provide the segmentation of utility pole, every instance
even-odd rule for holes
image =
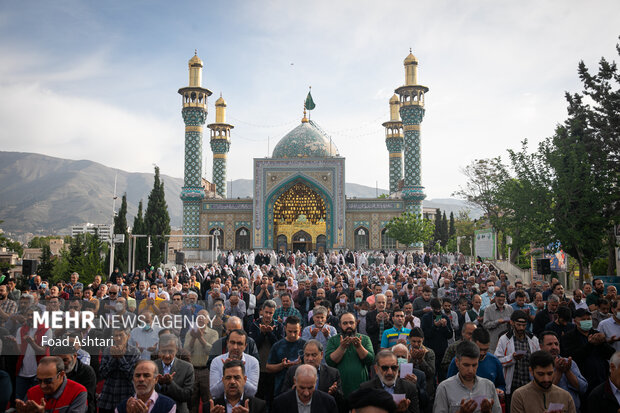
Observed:
[[[151,246],[152,248],[151,241],[151,236],[149,235],[147,239],[147,252],[148,250],[147,257],[147,262],[150,266],[151,260]]]

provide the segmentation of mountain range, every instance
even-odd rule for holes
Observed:
[[[116,209],[120,208],[120,196],[126,192],[128,204],[128,225],[132,225],[139,201],[144,200],[144,210],[153,184],[153,174],[130,172],[108,167],[92,161],[63,159],[34,153],[8,152],[0,151],[0,217],[2,230],[10,234],[32,233],[40,235],[69,233],[70,226],[88,223],[102,224],[111,223],[113,211],[114,186],[116,181]],[[182,223],[182,206],[179,196],[184,181],[180,178],[162,175],[172,227],[180,227]],[[448,213],[468,209],[472,218],[481,216],[481,211],[471,208],[462,200],[448,198],[425,200],[424,207],[440,208]],[[253,179],[239,179],[228,183],[227,192],[231,198],[242,198],[251,197],[253,192]],[[354,183],[346,183],[346,196],[350,198],[373,198],[388,191]]]

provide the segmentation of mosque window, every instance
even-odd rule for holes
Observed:
[[[356,250],[364,250],[368,249],[369,245],[368,229],[367,229],[363,227],[359,227],[359,228],[355,230],[354,237],[354,245]]]
[[[388,236],[386,227],[384,228],[381,233],[381,245],[382,249],[386,250],[391,249],[396,249],[396,241],[395,239]]]
[[[249,230],[244,227],[240,227],[236,232],[235,239],[235,250],[250,250],[250,237]]]

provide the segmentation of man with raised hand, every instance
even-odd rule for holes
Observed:
[[[203,413],[263,413],[267,410],[265,401],[255,397],[248,396],[245,390],[245,385],[247,381],[247,377],[245,374],[245,364],[240,360],[228,360],[223,367],[223,383],[225,391],[223,396],[215,399],[211,399],[208,404],[203,405]]]

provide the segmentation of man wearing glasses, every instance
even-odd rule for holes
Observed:
[[[405,396],[397,402],[397,407],[396,412],[405,412],[416,413],[420,411],[418,393],[416,385],[410,381],[402,380],[399,373],[399,364],[396,355],[390,350],[382,350],[374,356],[376,361],[375,368],[376,376],[371,380],[361,384],[360,388],[369,390],[374,389],[382,389],[393,395]]]
[[[36,378],[39,384],[29,389],[27,393],[27,401],[16,399],[16,408],[19,413],[25,413],[33,411],[62,411],[66,413],[83,413],[87,411],[87,392],[84,386],[66,378],[64,361],[58,357],[53,356],[42,358],[38,364]]]

